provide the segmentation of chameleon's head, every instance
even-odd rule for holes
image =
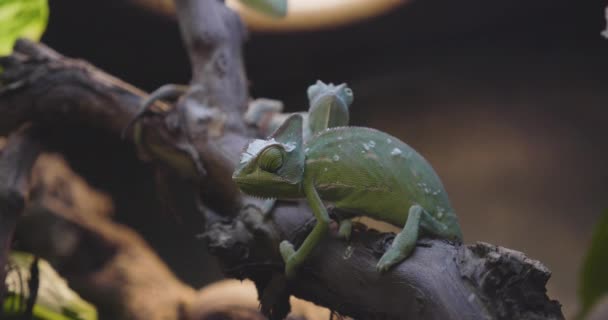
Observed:
[[[257,139],[250,143],[243,152],[238,166],[232,177],[242,191],[253,196],[269,198],[294,198],[299,196],[301,182],[303,178],[305,157],[302,145],[302,117],[298,115],[292,115],[266,140]]]
[[[341,102],[347,107],[351,105],[354,99],[354,95],[352,90],[344,83],[336,86],[331,83],[330,84],[326,84],[319,80],[316,83],[308,87],[307,92],[309,101],[310,101],[312,105],[316,101],[325,97],[331,97],[331,99],[337,99]]]

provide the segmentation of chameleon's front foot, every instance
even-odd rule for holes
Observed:
[[[377,264],[376,268],[378,272],[383,273],[387,271],[392,267],[405,259],[407,256],[395,248],[391,248],[387,251],[386,251]]]
[[[296,267],[297,267],[294,258],[295,254],[295,250],[293,244],[286,240],[285,240],[280,243],[280,247],[279,247],[281,255],[285,264],[285,274],[287,278],[291,278],[295,275]]]

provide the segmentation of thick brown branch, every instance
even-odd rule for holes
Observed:
[[[0,135],[10,132],[29,120],[48,127],[59,127],[66,123],[74,123],[101,128],[118,137],[124,127],[135,114],[146,95],[140,90],[111,76],[83,61],[66,58],[43,45],[22,40],[17,43],[13,55],[0,60],[0,66],[5,70],[0,77]],[[171,169],[181,175],[200,182],[208,205],[227,215],[234,214],[240,206],[240,193],[230,179],[234,161],[247,138],[224,129],[224,118],[220,112],[206,112],[204,108],[191,105],[192,98],[186,98],[182,107],[174,108],[164,120],[159,117],[149,117],[144,120],[143,132],[138,145],[143,156]],[[204,129],[188,131],[180,114],[184,110],[192,110],[186,114],[194,114],[193,125]],[[170,107],[158,101],[153,107],[158,111],[168,111]],[[200,176],[201,172],[197,168],[207,168],[208,176]]]
[[[13,237],[14,232],[18,219],[24,208],[25,201],[28,195],[28,181],[31,169],[41,150],[40,146],[37,142],[35,136],[36,134],[35,129],[28,125],[26,125],[10,136],[7,143],[0,151],[0,299],[4,293],[5,266]]]
[[[65,122],[78,123],[99,127],[118,133],[137,110],[140,99],[145,96],[144,92],[97,69],[84,61],[65,58],[49,48],[20,39],[16,44],[13,55],[0,59],[0,64],[5,71],[0,74],[0,97],[0,135],[6,135],[26,121],[31,121],[58,126]]]

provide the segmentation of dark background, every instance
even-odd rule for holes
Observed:
[[[561,301],[567,316],[575,311],[579,269],[596,219],[608,205],[608,158],[606,126],[608,114],[608,41],[599,35],[605,27],[604,4],[600,1],[530,0],[491,1],[483,0],[419,0],[377,18],[332,30],[278,34],[252,34],[244,52],[253,96],[283,99],[291,112],[306,107],[305,89],[317,80],[349,83],[356,95],[352,111],[352,123],[378,128],[401,138],[426,156],[442,177],[463,226],[466,242],[485,241],[522,251],[543,262],[554,272],[549,284],[549,295]],[[188,83],[189,66],[175,21],[129,5],[127,1],[51,0],[50,24],[42,41],[65,55],[85,59],[108,72],[149,91],[165,83]],[[123,172],[122,167],[138,167],[133,149],[113,138],[94,133],[67,137],[70,163],[94,185],[107,191],[120,184],[124,195],[116,194],[117,219],[138,229],[182,279],[198,287],[218,275],[207,270],[207,258],[191,235],[185,235],[170,217],[159,213],[149,166]],[[89,156],[70,157],[75,151]]]

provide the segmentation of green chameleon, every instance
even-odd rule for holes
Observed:
[[[243,153],[238,167],[233,175],[233,179],[243,192],[254,196],[284,199],[306,198],[317,220],[315,227],[296,251],[290,242],[284,240],[280,245],[280,251],[286,264],[286,275],[291,278],[297,269],[306,259],[328,230],[330,219],[323,202],[331,203],[335,208],[387,222],[397,226],[405,226],[376,265],[378,271],[383,272],[408,257],[415,247],[419,233],[460,242],[462,237],[457,218],[452,209],[442,183],[428,162],[407,144],[392,136],[373,129],[361,127],[342,127],[330,128],[319,132],[303,144],[303,118],[298,114],[290,116],[277,131],[266,140],[253,140]],[[340,220],[340,235],[350,234],[350,222]]]
[[[304,143],[316,133],[331,127],[347,126],[349,119],[349,108],[354,99],[353,91],[344,83],[339,85],[327,84],[319,80],[316,83],[308,87],[307,92],[309,103],[309,113],[303,112],[296,113],[302,116],[303,120],[303,139]],[[246,121],[259,127],[264,135],[274,132],[287,118],[294,114],[279,113],[282,109],[282,104],[276,100],[262,99],[258,99],[258,103],[250,105],[250,109],[245,116]],[[262,211],[267,214],[274,207],[275,199],[267,199],[261,206]],[[342,232],[348,232],[347,229]]]

